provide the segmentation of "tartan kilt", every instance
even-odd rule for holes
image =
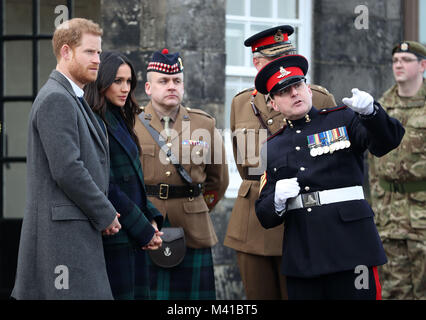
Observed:
[[[114,299],[119,300],[150,300],[149,278],[148,274],[147,253],[143,250],[134,246],[130,243],[126,244],[118,244],[104,245],[104,250],[107,272]]]
[[[150,283],[150,292],[152,300],[216,300],[213,260],[211,248],[207,248],[195,249],[187,247],[185,258],[178,266],[171,268],[162,268],[154,265],[148,255],[147,259],[149,267]]]

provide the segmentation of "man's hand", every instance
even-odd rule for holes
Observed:
[[[154,236],[148,244],[142,247],[143,250],[156,250],[160,248],[162,244],[162,240],[161,237],[164,233],[158,230],[157,225],[155,221],[152,221],[151,223],[155,230]]]
[[[353,96],[350,98],[344,98],[343,97],[342,102],[354,111],[360,114],[365,115],[370,115],[374,112],[373,101],[374,103],[374,98],[368,93],[364,91],[360,91],[359,89],[353,87],[352,92]]]
[[[118,213],[116,213],[116,216],[110,226],[109,226],[101,233],[104,235],[113,235],[117,233],[118,233],[121,228],[121,224],[119,223],[118,219],[120,216],[120,214]]]
[[[276,182],[275,189],[275,195],[274,199],[275,209],[278,212],[280,212],[286,208],[286,203],[287,199],[294,197],[298,195],[300,191],[300,187],[297,181],[297,178],[292,178],[288,179],[283,179]]]

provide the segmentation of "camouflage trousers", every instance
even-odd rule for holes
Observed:
[[[383,239],[383,245],[388,259],[388,263],[378,268],[379,272],[380,281],[382,288],[382,299],[412,300],[416,299],[426,300],[426,241],[403,240],[395,239]]]

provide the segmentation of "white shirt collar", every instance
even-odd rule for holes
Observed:
[[[79,87],[74,83],[76,82],[74,82],[64,74],[62,73],[70,83],[73,89],[73,90],[78,98],[79,98],[83,97],[84,93],[84,91]]]

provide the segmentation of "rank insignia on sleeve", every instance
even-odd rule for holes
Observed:
[[[267,180],[267,175],[266,170],[262,176],[261,175],[260,181],[259,196],[263,188],[266,184]]]

